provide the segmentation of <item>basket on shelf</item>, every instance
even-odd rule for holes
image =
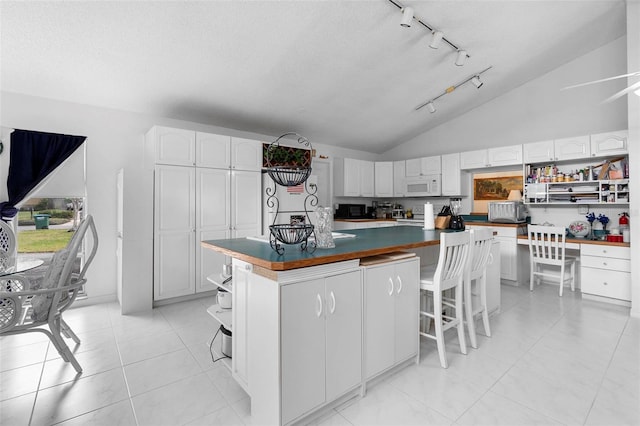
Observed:
[[[288,132],[279,137],[267,147],[265,154],[266,164],[266,170],[270,177],[279,185],[287,187],[300,185],[306,181],[311,173],[310,160],[310,154],[307,158],[307,154],[311,152],[311,144],[305,137],[293,132]],[[283,146],[280,145],[280,140],[284,137],[293,135],[296,136],[298,143],[310,148],[307,150]]]
[[[308,239],[314,231],[314,226],[311,224],[275,224],[269,226],[272,236],[284,244],[298,244]]]

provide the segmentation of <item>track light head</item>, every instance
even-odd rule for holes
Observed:
[[[434,103],[431,101],[426,104],[427,108],[431,114],[436,112],[436,109]]]
[[[436,30],[432,32],[432,40],[428,47],[430,47],[434,49],[437,49],[441,43],[444,36],[443,32],[441,31]]]
[[[467,52],[464,50],[458,50],[457,58],[455,62],[455,65],[459,66],[463,66],[465,64],[467,57]]]
[[[471,80],[471,81],[475,86],[475,87],[479,89],[483,84],[483,83],[480,79],[478,75],[475,75]]]
[[[400,25],[403,27],[411,27],[412,22],[414,17],[414,11],[412,7],[404,7],[402,10],[403,13]]]

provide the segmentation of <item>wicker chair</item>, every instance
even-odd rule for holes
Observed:
[[[18,274],[8,275],[0,278],[0,336],[30,332],[41,332],[47,335],[65,362],[70,362],[78,373],[82,373],[82,368],[60,334],[80,344],[79,339],[62,318],[62,313],[72,305],[79,290],[86,281],[85,274],[96,253],[98,245],[98,237],[93,218],[89,215],[84,219],[66,247],[55,253],[40,285],[31,282],[25,276]],[[73,269],[88,229],[91,229],[93,240],[92,250],[78,273],[74,273]]]
[[[0,272],[3,272],[15,265],[16,257],[16,242],[15,235],[11,226],[0,219]]]

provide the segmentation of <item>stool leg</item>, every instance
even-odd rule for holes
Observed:
[[[530,262],[530,291],[533,291],[534,283],[534,278],[535,264],[534,262]]]
[[[491,332],[489,322],[488,307],[487,303],[486,280],[486,267],[484,272],[480,279],[480,294],[482,309],[482,314],[483,322],[485,333],[488,337],[491,337]]]
[[[466,276],[464,284],[464,305],[471,346],[474,348],[477,348],[477,340],[476,335],[474,317],[473,312],[472,295],[471,288],[473,280]]]
[[[561,266],[560,277],[560,283],[559,296],[561,297],[563,294],[563,290],[565,273],[565,269],[564,262]]]
[[[448,365],[446,357],[445,345],[444,344],[442,312],[442,291],[436,291],[433,298],[434,300],[434,313],[435,333],[438,352],[441,365],[444,368],[448,368]]]
[[[575,291],[575,262],[574,260],[571,264],[571,291]]]
[[[465,355],[467,354],[466,341],[464,330],[464,322],[463,305],[462,307],[463,299],[463,283],[460,283],[456,288],[455,294],[456,300],[455,304],[456,318],[458,322],[457,327],[458,335],[461,351]]]

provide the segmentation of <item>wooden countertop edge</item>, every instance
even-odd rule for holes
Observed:
[[[611,242],[603,240],[588,240],[581,238],[567,238],[566,243],[584,244],[599,245],[613,246],[622,247],[630,247],[630,243],[618,242]],[[520,235],[516,238],[523,240],[528,240],[528,235]]]
[[[356,223],[369,222],[396,222],[396,219],[384,219],[380,218],[380,219],[367,218],[364,218],[360,219],[334,219],[334,222],[352,222]]]
[[[384,254],[400,250],[424,247],[434,245],[439,245],[439,239],[432,241],[423,241],[380,248],[364,250],[352,252],[305,259],[280,262],[274,262],[265,260],[202,242],[202,246],[254,265],[274,271],[282,271],[337,262],[362,258],[377,255]],[[316,252],[323,249],[316,249]]]
[[[466,220],[465,225],[470,226],[480,226],[503,227],[508,227],[512,228],[527,227],[528,223],[501,223],[485,222],[477,221],[479,222],[471,221],[467,221]]]

